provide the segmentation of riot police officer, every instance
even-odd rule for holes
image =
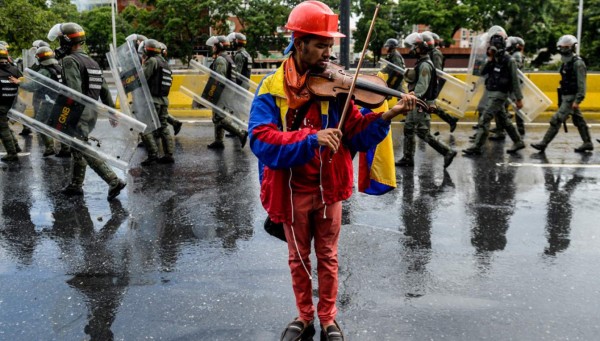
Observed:
[[[482,76],[488,75],[485,81],[486,90],[488,91],[488,99],[484,110],[480,117],[478,124],[477,132],[472,145],[468,148],[463,150],[463,153],[467,155],[478,155],[482,153],[482,148],[488,138],[490,122],[495,117],[498,124],[505,129],[509,136],[513,140],[514,144],[507,152],[514,153],[525,147],[520,135],[508,116],[505,106],[509,93],[513,93],[516,100],[516,105],[519,109],[523,107],[522,100],[523,96],[518,78],[516,63],[506,51],[506,45],[505,41],[507,37],[506,33],[502,27],[494,26],[488,31],[489,43],[487,51],[488,59],[481,72]]]
[[[402,69],[405,69],[405,63],[403,58],[401,54],[397,50],[399,43],[397,39],[393,38],[390,38],[385,41],[384,47],[387,51],[385,59],[394,65]],[[402,87],[402,83],[404,75],[393,68],[387,65],[381,72],[388,75],[387,82],[388,87],[395,90],[403,91]]]
[[[55,56],[62,62],[62,80],[65,85],[91,98],[96,99],[100,98],[105,105],[115,107],[107,85],[104,79],[102,70],[98,64],[84,52],[82,47],[86,39],[85,31],[78,23],[65,23],[55,25],[48,34],[48,38],[51,42],[59,38],[60,46],[55,52]],[[107,200],[115,199],[126,185],[104,161],[84,154],[75,150],[72,153],[72,174],[70,183],[61,192],[66,195],[83,195],[83,185],[86,169],[88,165],[109,185]],[[86,140],[96,124],[97,118],[97,112],[86,109],[82,114],[77,124],[76,131],[77,137]]]
[[[414,69],[414,80],[411,79],[407,89],[415,94],[414,95],[432,105],[437,97],[438,86],[436,70],[431,61],[429,54],[434,45],[433,37],[427,33],[415,33],[406,36],[405,45],[411,49],[411,54],[416,54],[418,59]],[[444,168],[448,167],[452,162],[457,153],[442,142],[436,139],[430,132],[430,114],[419,108],[415,108],[407,114],[404,127],[404,154],[402,159],[396,162],[396,166],[407,167],[414,167],[415,140],[414,133],[439,153],[444,156]]]
[[[434,48],[431,50],[429,55],[434,66],[437,70],[443,71],[444,65],[444,58],[443,54],[440,49],[441,39],[437,34],[431,32],[427,32],[430,33],[434,40]],[[452,116],[447,113],[441,108],[438,107],[435,113],[445,122],[450,126],[450,132],[453,132],[457,126],[458,118]]]
[[[7,155],[1,158],[2,161],[18,161],[17,153],[18,153],[17,145],[9,126],[8,113],[18,95],[18,81],[15,80],[23,76],[17,68],[9,62],[9,57],[8,50],[5,45],[0,45],[0,138],[7,154]]]
[[[167,123],[171,125],[172,126],[174,131],[174,135],[178,135],[182,127],[183,123],[170,114],[168,114],[167,121]],[[159,42],[161,47],[161,57],[168,66],[168,52],[166,44]]]
[[[593,150],[593,146],[587,124],[580,109],[580,104],[584,100],[586,93],[586,66],[581,57],[576,54],[577,38],[572,35],[564,35],[557,41],[557,47],[561,57],[562,64],[560,68],[561,78],[559,92],[560,105],[558,110],[552,117],[550,121],[550,125],[541,142],[530,145],[541,152],[544,152],[546,148],[558,132],[561,124],[571,115],[573,123],[577,128],[583,142],[581,146],[575,148],[575,152],[584,152]]]
[[[524,60],[522,52],[524,48],[525,43],[523,39],[515,36],[507,37],[506,46],[507,51],[515,61],[518,69],[522,71],[524,64]],[[515,115],[515,119],[517,126],[519,132],[522,136],[525,135],[525,128],[524,121],[519,115]]]
[[[35,50],[35,57],[38,65],[37,70],[38,73],[57,82],[62,83],[62,69],[55,57],[55,52],[46,44]],[[50,106],[45,103],[44,92],[39,90],[44,88],[43,86],[38,84],[35,82],[28,82],[20,85],[23,89],[34,92],[33,99],[34,118],[40,122],[48,124],[50,117]],[[54,140],[50,137],[44,134],[39,134],[40,139],[43,141],[45,149],[43,156],[46,157],[55,153],[54,144]]]
[[[214,60],[210,67],[210,69],[230,80],[235,82],[236,80],[232,71],[235,67],[235,63],[231,57],[227,54],[227,50],[230,44],[226,36],[213,36],[207,40],[206,45],[211,46]],[[214,125],[214,132],[215,140],[207,147],[211,149],[223,149],[224,145],[223,141],[225,130],[237,136],[241,143],[242,148],[245,146],[248,134],[247,130],[236,129],[234,125],[231,124],[229,119],[218,115],[214,110],[212,118]]]
[[[169,102],[168,97],[172,83],[172,73],[166,61],[162,56],[162,49],[160,43],[154,39],[147,39],[144,44],[143,68],[144,74],[148,84],[159,119],[161,126],[156,130],[150,133],[143,135],[142,139],[148,151],[148,157],[141,165],[149,165],[156,162],[167,164],[174,162],[174,142],[169,130],[167,121],[168,115],[168,106]],[[158,158],[158,147],[156,143],[155,136],[161,141],[164,153],[164,157]]]
[[[227,36],[235,50],[234,59],[236,73],[250,79],[252,67],[253,60],[251,56],[245,48],[247,40],[245,35],[241,33],[234,32]],[[248,90],[249,84],[244,84],[243,80],[239,79],[235,79],[237,84],[243,86]]]
[[[38,48],[43,47],[49,47],[50,45],[46,42],[42,40],[35,40],[32,44],[30,51],[32,51],[35,56]],[[41,68],[41,67],[38,59],[36,55],[33,65],[23,65],[23,63],[21,63],[21,71],[28,67],[33,70],[38,72]],[[22,131],[18,134],[22,136],[27,136],[31,134],[31,129],[26,126],[23,126]],[[41,136],[46,136],[42,134],[41,134]],[[53,151],[52,154],[54,153]]]

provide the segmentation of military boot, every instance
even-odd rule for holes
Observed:
[[[404,136],[403,143],[404,153],[403,158],[394,163],[395,165],[401,167],[413,167],[414,165],[415,142],[414,136]]]
[[[448,123],[448,124],[450,128],[450,132],[452,132],[456,129],[457,125],[458,119],[450,115],[441,109],[438,108],[437,112],[436,112],[439,117],[445,122]]]
[[[8,154],[0,158],[1,161],[8,162],[18,161],[19,159],[17,154]]]
[[[71,183],[61,190],[61,193],[68,196],[79,196],[84,194],[83,191],[82,187],[80,185],[74,184]]]
[[[520,150],[525,148],[525,145],[523,141],[521,140],[513,145],[512,147],[507,150],[507,153],[511,153],[511,154],[515,153]]]
[[[162,144],[163,151],[165,155],[171,155],[171,157],[174,153],[174,141],[168,130],[165,130],[164,133],[160,135],[160,139]]]
[[[181,130],[182,126],[182,122],[177,120],[176,119],[173,123],[174,136],[178,135]]]
[[[83,191],[82,187],[84,180],[87,167],[87,163],[79,152],[74,154],[71,173],[71,183],[61,190],[61,193],[68,196],[76,196],[83,195]]]
[[[525,126],[524,121],[521,117],[517,115],[516,118],[516,122],[518,131],[521,136],[524,136],[525,134]]]
[[[26,126],[23,126],[23,128],[21,132],[18,134],[22,136],[27,136],[31,135],[32,132],[31,129]]]
[[[223,128],[220,124],[221,123],[215,123],[214,132],[215,139],[212,143],[207,146],[210,149],[223,149],[224,145],[223,141],[225,132]]]
[[[553,139],[557,134],[559,130],[559,128],[553,125],[550,125],[541,142],[537,143],[534,143],[530,144],[531,147],[543,153],[548,145]]]
[[[172,154],[166,154],[158,160],[158,163],[163,164],[171,164],[175,162],[174,158]]]
[[[46,157],[55,154],[54,144],[54,140],[50,137],[46,135],[42,134],[38,134],[43,142],[45,149],[44,154],[43,152],[43,157]]]
[[[70,146],[61,143],[59,152],[58,153],[57,152],[55,156],[61,158],[70,158],[71,156],[71,150]]]
[[[123,188],[125,188],[126,184],[125,182],[117,178],[116,180],[111,183],[109,189],[107,197],[107,200],[111,200],[117,197],[120,193]]]
[[[12,137],[12,134],[2,134],[1,139],[7,154],[7,155],[1,158],[0,160],[3,161],[16,161],[18,160],[17,149]]]
[[[525,145],[515,126],[511,124],[505,127],[505,129],[508,134],[513,142],[514,142],[514,144],[511,148],[506,151],[509,153],[516,153],[517,151],[525,148]]]
[[[483,154],[482,153],[481,147],[479,147],[474,145],[461,151],[463,152],[463,154],[470,156],[479,155]]]
[[[581,124],[577,127],[579,132],[579,133],[583,141],[583,144],[573,150],[576,152],[580,152],[578,153],[584,152],[591,151],[594,149],[589,132],[589,128],[588,128],[587,124]]]
[[[248,132],[247,131],[243,131],[239,137],[240,142],[241,144],[241,148],[245,148],[244,147],[247,141],[248,136]]]
[[[142,134],[141,137],[143,143],[146,148],[148,155],[147,159],[141,162],[141,166],[147,166],[157,162],[158,160],[158,147],[155,140],[153,133],[148,133],[146,134]]]

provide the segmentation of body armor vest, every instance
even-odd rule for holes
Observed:
[[[11,65],[6,69],[0,69],[0,105],[7,106],[11,106],[18,94],[18,85],[10,82],[9,77],[19,78],[20,76],[18,69]]]
[[[243,63],[241,71],[241,74],[245,77],[249,79],[250,79],[252,66],[252,58],[249,53],[245,50],[241,50],[243,51],[238,52],[243,58]]]
[[[172,72],[168,66],[167,62],[161,58],[153,57],[157,62],[157,68],[152,75],[148,80],[151,95],[154,97],[165,97],[169,95],[170,89],[172,85]]]
[[[431,101],[436,99],[438,94],[438,82],[437,73],[435,68],[431,60],[425,58],[421,58],[415,66],[415,78],[414,83],[409,83],[409,90],[413,91],[415,87],[419,80],[420,74],[420,69],[424,63],[428,63],[431,67],[432,71],[430,81],[426,92],[419,98],[426,101]]]
[[[64,58],[74,58],[78,63],[82,81],[82,93],[96,100],[100,97],[100,93],[103,82],[103,73],[97,62],[85,55],[80,53],[73,53]]]
[[[506,53],[499,62],[495,60],[491,61],[489,67],[490,71],[486,79],[485,83],[487,91],[498,91],[506,93],[510,92],[512,89],[512,81],[509,68],[508,66],[510,58]]]
[[[580,56],[574,56],[570,62],[562,64],[560,69],[561,79],[560,83],[561,93],[564,95],[572,95],[576,94],[578,89],[577,80],[577,74],[574,65],[576,60],[581,60]]]
[[[236,80],[234,76],[232,71],[235,65],[235,63],[232,58],[228,55],[223,53],[224,54],[220,54],[217,58],[222,57],[226,59],[227,65],[226,78],[230,80],[235,82]],[[216,71],[216,67],[215,62],[213,62],[210,67],[211,70]]]

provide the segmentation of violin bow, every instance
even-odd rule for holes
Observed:
[[[375,21],[377,17],[380,8],[380,4],[377,4],[375,10],[373,17],[364,45],[357,67],[356,72],[353,78],[345,103],[340,120],[338,124],[338,129],[342,129],[348,111],[350,106],[350,102],[355,89],[360,70],[369,44],[372,32],[374,28]]]

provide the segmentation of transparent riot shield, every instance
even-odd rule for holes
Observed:
[[[459,117],[464,117],[465,98],[466,84],[460,80],[438,69],[436,69],[438,80],[439,93],[436,99],[436,105],[453,115]],[[386,60],[380,58],[380,61],[382,68],[389,67],[405,75],[406,70],[401,68],[394,64],[393,64]]]
[[[35,48],[32,48],[28,49],[23,49],[22,52],[23,69],[30,68],[37,63],[35,56]]]
[[[233,71],[237,81],[238,81],[242,84],[239,84],[241,87],[247,90],[253,94],[255,94],[258,87],[258,84],[253,81],[250,79],[235,71]]]
[[[517,71],[521,85],[521,89],[523,96],[522,102],[524,106],[518,111],[514,103],[514,96],[509,96],[509,102],[518,115],[525,121],[529,123],[533,121],[538,116],[548,108],[552,102],[528,77],[519,70]]]
[[[193,60],[190,63],[191,68],[180,86],[180,91],[192,98],[194,102],[206,107],[212,109],[214,113],[224,118],[229,118],[236,129],[243,130],[247,130],[249,114],[254,95],[248,91],[205,66]]]
[[[121,109],[124,113],[132,115],[137,120],[147,125],[145,133],[152,132],[160,127],[160,123],[158,115],[154,106],[151,94],[140,63],[139,57],[132,41],[129,41],[115,49],[111,43],[110,48],[110,52],[107,53],[107,57],[113,77],[114,77]]]
[[[19,96],[9,113],[9,117],[31,128],[36,131],[49,136],[78,150],[92,157],[99,158],[120,169],[127,169],[130,161],[136,150],[138,134],[145,130],[146,125],[118,111],[29,69],[24,72],[25,82],[19,91]],[[42,98],[37,118],[31,118],[34,105],[31,97]],[[86,139],[82,133],[80,120],[83,116],[88,123],[87,128],[89,133]],[[34,96],[27,95],[32,92]],[[87,118],[97,118],[97,120]]]
[[[475,111],[479,108],[485,107],[485,102],[480,102],[488,100],[486,95],[485,97],[485,88],[484,79],[480,74],[481,71],[487,60],[488,35],[485,33],[474,38],[465,81],[466,85],[465,90],[465,100],[462,102],[460,110],[464,112],[469,111]]]

